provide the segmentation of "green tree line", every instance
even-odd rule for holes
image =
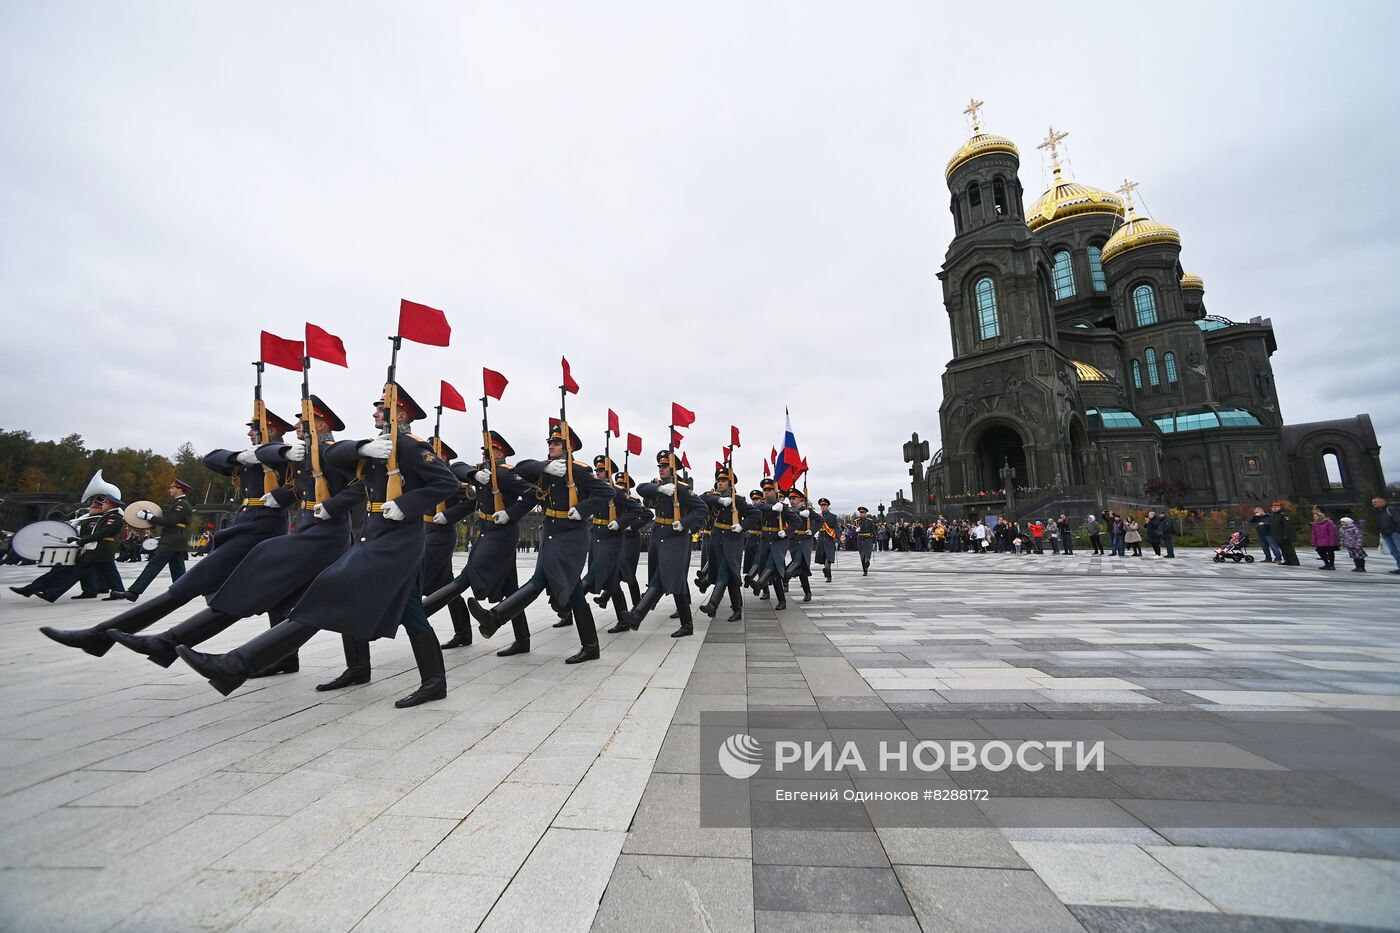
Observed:
[[[191,497],[195,502],[226,501],[232,494],[232,485],[229,479],[204,468],[201,455],[186,441],[169,457],[144,448],[88,449],[80,434],[71,434],[57,441],[37,440],[26,430],[0,430],[0,496],[40,492],[79,494],[98,469],[102,469],[104,479],[121,489],[125,502],[147,499],[159,502],[168,498],[167,488],[176,476],[194,486]]]

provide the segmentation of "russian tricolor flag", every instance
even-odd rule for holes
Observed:
[[[786,425],[783,446],[774,465],[775,480],[779,489],[785,492],[795,486],[806,469],[805,462],[799,453],[791,423],[790,414],[785,408]]]

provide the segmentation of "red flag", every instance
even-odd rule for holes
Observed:
[[[398,326],[398,337],[428,345],[445,347],[449,345],[451,329],[443,311],[402,298]]]
[[[681,458],[681,465],[686,469],[691,469],[686,453],[683,450]]]
[[[608,408],[608,432],[614,437],[620,437],[620,425],[618,415],[612,410]]]
[[[498,372],[483,367],[483,378],[484,394],[497,400],[501,399],[504,391],[508,384],[507,378]]]
[[[735,426],[731,425],[731,438],[730,447],[741,447],[739,429]]]
[[[732,456],[732,447],[727,446],[722,448],[722,456],[727,462]]]
[[[672,406],[671,421],[674,426],[685,428],[691,426],[695,420],[695,414],[677,403],[673,402]]]
[[[643,441],[641,437],[637,435],[629,433],[627,436],[627,450],[630,455],[641,455],[643,448]]]
[[[771,476],[771,470],[769,465],[769,461],[765,458],[763,465],[763,476],[767,477]]]
[[[441,381],[440,396],[440,403],[443,407],[463,412],[467,410],[465,399],[455,388],[445,381]]]
[[[671,445],[673,448],[680,447],[683,441],[683,438],[679,431],[672,429],[671,432]]]
[[[770,455],[771,462],[776,465],[779,459],[777,448],[772,448]]]
[[[563,387],[566,392],[573,394],[577,394],[579,390],[579,385],[573,378],[571,374],[570,365],[566,358],[561,357],[562,370],[563,374]]]
[[[306,328],[306,356],[344,367],[348,367],[346,352],[342,340],[338,337],[313,324],[307,323]]]
[[[720,470],[724,469],[724,464],[720,461],[715,461],[715,468],[716,472],[720,471]]]
[[[260,338],[260,357],[264,363],[295,371],[302,371],[303,343],[283,338],[262,330]]]

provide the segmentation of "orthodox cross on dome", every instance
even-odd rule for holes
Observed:
[[[970,117],[972,125],[972,133],[974,136],[980,134],[980,121],[979,112],[984,105],[983,101],[977,100],[975,97],[970,99],[969,105],[964,109],[963,113]]]
[[[1115,192],[1123,196],[1128,210],[1132,211],[1134,207],[1132,191],[1140,185],[1137,182],[1125,179],[1122,185]]]
[[[1057,132],[1050,125],[1047,137],[1036,148],[1049,151],[1054,174],[1059,175],[1061,169],[1058,154],[1058,146],[1069,134],[1065,132]]]

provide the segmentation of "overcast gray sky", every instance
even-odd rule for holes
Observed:
[[[961,111],[972,94],[986,102],[985,128],[1018,142],[1028,197],[1043,191],[1047,175],[1035,146],[1051,123],[1065,131],[1074,178],[1111,189],[1129,175],[1154,216],[1182,231],[1184,267],[1205,277],[1207,309],[1235,319],[1271,316],[1281,349],[1273,358],[1285,418],[1294,422],[1372,413],[1390,479],[1400,477],[1400,380],[1395,353],[1400,84],[1394,59],[1400,3],[938,4],[927,2],[521,3],[173,2],[7,3],[0,17],[0,303],[5,323],[4,426],[51,438],[78,431],[95,446],[239,445],[260,328],[295,337],[308,319],[345,337],[352,369],[315,368],[312,386],[366,434],[401,296],[446,309],[455,330],[452,348],[405,347],[400,379],[426,406],[444,377],[475,398],[482,364],[511,378],[492,423],[532,456],[557,405],[558,357],[568,355],[582,388],[569,414],[593,453],[611,406],[654,453],[675,399],[699,414],[685,447],[703,472],[738,423],[741,484],[756,481],[761,453],[781,442],[785,404],[811,469],[812,488],[844,509],[886,501],[907,481],[899,447],[915,429],[937,448],[940,377],[951,348],[936,274],[952,232],[942,166],[967,135]],[[468,414],[447,413],[443,436],[464,452],[480,422],[475,400]],[[274,370],[266,376],[269,406],[290,416],[298,377]]]

